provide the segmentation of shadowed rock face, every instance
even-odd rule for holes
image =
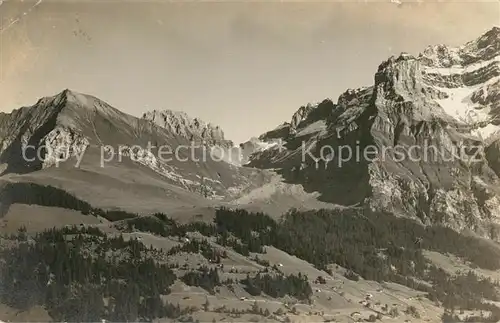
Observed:
[[[33,107],[24,107],[14,111],[10,114],[0,114],[0,136],[1,140],[0,155],[0,163],[6,165],[4,173],[14,172],[19,173],[25,173],[38,170],[52,165],[53,159],[57,157],[44,147],[48,148],[63,144],[67,145],[72,155],[85,147],[90,143],[85,138],[74,130],[76,126],[71,119],[77,100],[70,101],[75,98],[68,89],[53,97],[40,99]],[[25,156],[22,155],[25,150]]]
[[[250,165],[265,168],[278,168],[289,182],[303,184],[307,191],[320,191],[322,200],[345,205],[363,204],[372,208],[390,210],[396,214],[419,218],[423,222],[444,224],[459,230],[471,229],[487,237],[500,223],[500,203],[498,189],[499,129],[498,108],[500,84],[500,29],[494,28],[481,37],[458,48],[450,48],[443,45],[430,47],[417,57],[406,54],[390,58],[378,67],[372,87],[345,91],[336,102],[315,115],[322,105],[302,107],[293,117],[288,127],[291,131],[280,133],[286,149],[279,150],[274,147],[252,154]],[[344,146],[349,146],[351,151],[363,151],[372,145],[377,149],[377,159],[349,157],[341,152]],[[317,162],[307,155],[302,159],[305,145],[314,157],[320,157],[322,146],[324,152],[332,148],[336,154],[331,161],[325,163],[325,158]],[[326,122],[326,128],[300,136],[302,130],[322,120]],[[265,142],[271,137],[268,132],[259,138]],[[474,159],[475,152],[485,150],[487,154],[480,154]],[[451,158],[451,152],[459,153],[460,158]],[[339,164],[338,156],[345,158]]]

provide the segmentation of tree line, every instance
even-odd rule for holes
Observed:
[[[463,258],[482,268],[493,270],[500,270],[500,253],[498,249],[477,239],[464,236],[448,228],[438,226],[424,227],[415,221],[404,218],[397,218],[389,214],[356,209],[344,210],[320,210],[302,212],[292,210],[284,215],[279,221],[275,221],[266,214],[222,208],[217,210],[214,223],[199,223],[189,225],[206,235],[216,236],[219,243],[231,246],[227,241],[235,238],[244,246],[254,246],[252,252],[262,253],[265,245],[273,246],[290,254],[307,261],[319,268],[328,271],[328,266],[335,263],[347,269],[351,279],[356,280],[358,275],[368,280],[396,282],[428,293],[429,298],[440,302],[449,307],[453,306],[470,309],[487,309],[492,307],[482,302],[483,297],[494,301],[500,299],[498,293],[498,282],[479,277],[472,272],[465,275],[450,275],[431,264],[422,253],[423,249],[453,254]],[[500,311],[494,306],[493,310],[500,319]],[[258,290],[254,285],[250,285],[250,290]]]
[[[58,321],[99,321],[103,319],[120,322],[127,321],[146,321],[159,317],[177,317],[183,313],[178,306],[164,303],[160,295],[170,294],[170,286],[177,277],[167,265],[156,263],[148,254],[148,249],[141,243],[133,239],[126,241],[121,237],[108,237],[103,233],[94,234],[96,229],[85,229],[79,232],[77,228],[65,229],[60,230],[50,229],[31,237],[21,231],[16,237],[17,243],[14,248],[2,250],[0,272],[2,279],[0,286],[0,302],[19,309],[28,309],[36,305],[44,305],[51,316]],[[109,303],[105,306],[104,299],[109,299]],[[110,258],[110,253],[116,255]]]
[[[51,207],[58,207],[78,211],[85,215],[89,215],[100,216],[110,221],[117,221],[134,218],[139,215],[121,210],[105,210],[93,207],[88,203],[61,189],[48,185],[41,185],[33,183],[26,183],[20,182],[18,183],[7,183],[0,192],[0,217],[5,216],[11,205],[15,203],[33,205],[37,205]]]
[[[309,262],[321,270],[328,270],[328,266],[334,263],[346,268],[354,280],[359,274],[362,278],[378,281],[392,281],[428,292],[428,298],[444,303],[447,307],[486,308],[480,300],[484,297],[494,300],[499,299],[497,289],[498,283],[478,277],[473,272],[466,275],[450,275],[434,267],[422,254],[423,249],[452,254],[465,259],[482,268],[493,270],[500,270],[500,250],[476,238],[464,236],[448,228],[440,226],[423,226],[411,219],[397,218],[390,214],[359,209],[300,211],[292,210],[277,221],[265,214],[225,208],[218,209],[213,223],[198,222],[181,225],[160,213],[145,217],[122,211],[105,211],[98,209],[66,192],[57,188],[29,183],[8,183],[0,193],[2,212],[12,203],[33,204],[62,207],[105,217],[112,221],[125,220],[126,230],[146,231],[162,236],[185,236],[187,232],[197,231],[207,236],[216,238],[217,243],[232,248],[243,255],[266,252],[264,246],[273,246]],[[52,294],[62,299],[67,296],[64,291],[76,281],[83,286],[78,292],[91,298],[91,286],[105,285],[118,298],[124,287],[115,280],[134,282],[141,299],[147,299],[169,291],[164,287],[175,278],[166,266],[161,267],[153,261],[143,259],[144,246],[136,242],[102,236],[95,232],[74,232],[75,239],[66,240],[68,233],[63,230],[44,231],[36,236],[34,244],[24,243],[6,256],[8,260],[5,273],[16,285],[4,284],[1,294],[13,303],[40,302],[46,298],[47,287],[43,287],[41,282],[52,274],[58,279],[60,287]],[[208,259],[218,262],[220,255],[206,242],[190,242],[179,248],[189,252],[200,252]],[[112,264],[104,255],[105,250],[127,250],[138,266],[116,260]],[[82,252],[90,245],[98,246],[92,250],[103,256],[85,258]],[[143,271],[156,273],[152,282],[144,277]],[[30,296],[19,296],[20,291],[34,290]],[[101,308],[97,301],[87,306]],[[28,268],[39,268],[35,276]],[[28,279],[24,283],[20,281],[24,274]],[[50,308],[58,313],[59,305]],[[157,281],[158,277],[171,277],[164,280]],[[422,281],[432,283],[432,289]],[[130,313],[140,313],[135,307]],[[189,281],[198,279],[191,275]],[[16,273],[16,266],[22,269]],[[114,317],[108,312],[106,317]],[[90,244],[86,239],[93,239]]]

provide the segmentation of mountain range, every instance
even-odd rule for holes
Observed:
[[[17,184],[48,186],[68,194],[104,213],[108,211],[142,214],[164,213],[181,223],[197,220],[210,221],[224,208],[266,213],[275,220],[292,208],[296,213],[314,210],[378,214],[382,212],[402,221],[412,221],[425,228],[445,228],[464,236],[470,236],[498,249],[500,238],[500,27],[494,27],[478,38],[458,47],[442,45],[429,46],[416,56],[405,53],[391,57],[379,65],[371,85],[344,91],[336,101],[329,99],[300,107],[288,121],[267,132],[238,145],[226,138],[221,127],[189,116],[183,112],[168,110],[145,111],[141,118],[129,115],[95,97],[67,89],[53,96],[44,97],[31,106],[0,114],[0,188],[6,192]],[[25,203],[18,197],[0,200],[5,230],[22,225],[42,225],[36,231],[56,226],[79,223],[81,218],[58,217],[62,222],[57,224],[48,220],[42,224],[23,215],[27,204],[50,205],[42,203]],[[288,252],[292,263],[305,260],[291,250],[273,249],[270,254]],[[445,252],[429,247],[429,254],[442,262]],[[369,298],[367,281],[362,283],[362,297]],[[108,221],[101,220],[86,224],[100,226]],[[425,314],[430,322],[440,315]],[[344,279],[354,290],[357,283]],[[500,279],[497,268],[491,278]],[[341,306],[349,309],[362,303]]]
[[[169,110],[145,112],[141,118],[130,116],[94,97],[67,90],[52,97],[41,98],[35,105],[0,115],[0,133],[2,140],[0,159],[4,174],[25,174],[20,177],[38,176],[56,163],[55,151],[63,147],[72,157],[88,149],[79,168],[70,173],[93,172],[97,162],[91,157],[99,154],[100,146],[110,146],[116,151],[120,145],[139,146],[139,150],[125,150],[124,154],[136,154],[138,161],[135,166],[155,177],[156,182],[181,190],[188,200],[196,193],[205,190],[196,200],[208,197],[212,200],[232,201],[271,181],[273,176],[261,169],[271,170],[283,179],[279,183],[302,186],[306,194],[314,194],[319,201],[344,207],[365,206],[419,219],[424,224],[442,223],[458,230],[471,229],[483,236],[494,236],[500,224],[500,201],[498,195],[500,115],[500,28],[494,27],[479,38],[453,49],[444,45],[430,46],[416,57],[405,53],[388,59],[379,66],[372,86],[346,90],[335,102],[330,99],[300,107],[287,122],[270,131],[237,146],[225,138],[221,128],[183,113]],[[190,158],[183,163],[176,158],[169,162],[158,160],[158,150],[144,151],[149,143],[156,147],[166,145],[173,150],[182,145],[190,146],[191,142],[203,143],[195,154],[202,154],[203,150],[219,150],[224,162],[218,162],[211,158],[199,163]],[[344,146],[363,151],[370,145],[377,147],[378,160],[368,160],[340,155]],[[41,145],[47,148],[44,156],[28,163],[21,152],[29,144],[37,147],[26,151],[33,154]],[[314,158],[321,155],[321,148],[338,153],[331,161],[319,160],[323,165],[319,168]],[[406,149],[406,158],[396,156],[395,147]],[[455,158],[449,158],[458,152],[463,154]]]

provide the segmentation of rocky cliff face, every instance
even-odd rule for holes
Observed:
[[[40,99],[33,107],[23,107],[8,114],[0,113],[0,136],[1,140],[0,159],[4,173],[13,172],[24,173],[52,166],[56,159],[64,157],[60,155],[66,153],[72,156],[85,149],[89,144],[89,139],[79,131],[75,131],[79,124],[83,125],[83,119],[92,111],[88,110],[82,110],[82,119],[72,119],[72,115],[77,111],[78,100],[68,89],[58,95]]]
[[[184,112],[168,110],[160,111],[154,110],[149,112],[144,113],[142,118],[170,131],[191,141],[200,142],[204,142],[209,145],[217,145],[229,148],[233,146],[232,142],[224,139],[224,133],[220,127],[205,122],[197,118],[192,118]]]
[[[372,208],[389,210],[398,215],[415,217],[427,224],[444,224],[460,231],[471,229],[484,236],[495,238],[500,224],[500,207],[498,170],[500,121],[498,117],[500,82],[500,29],[495,27],[477,39],[457,48],[452,48],[442,45],[429,47],[417,57],[404,53],[397,57],[391,57],[380,65],[375,75],[373,86],[344,92],[335,104],[327,99],[320,104],[299,109],[285,129],[264,134],[260,140],[280,139],[285,143],[283,149],[269,149],[252,153],[250,165],[266,168],[279,168],[288,181],[303,184],[307,190],[320,192],[322,200],[344,205],[364,205]]]

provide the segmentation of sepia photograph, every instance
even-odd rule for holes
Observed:
[[[295,323],[339,322],[436,323],[475,322],[500,323],[500,0],[199,0],[0,0],[0,322],[272,322]]]

